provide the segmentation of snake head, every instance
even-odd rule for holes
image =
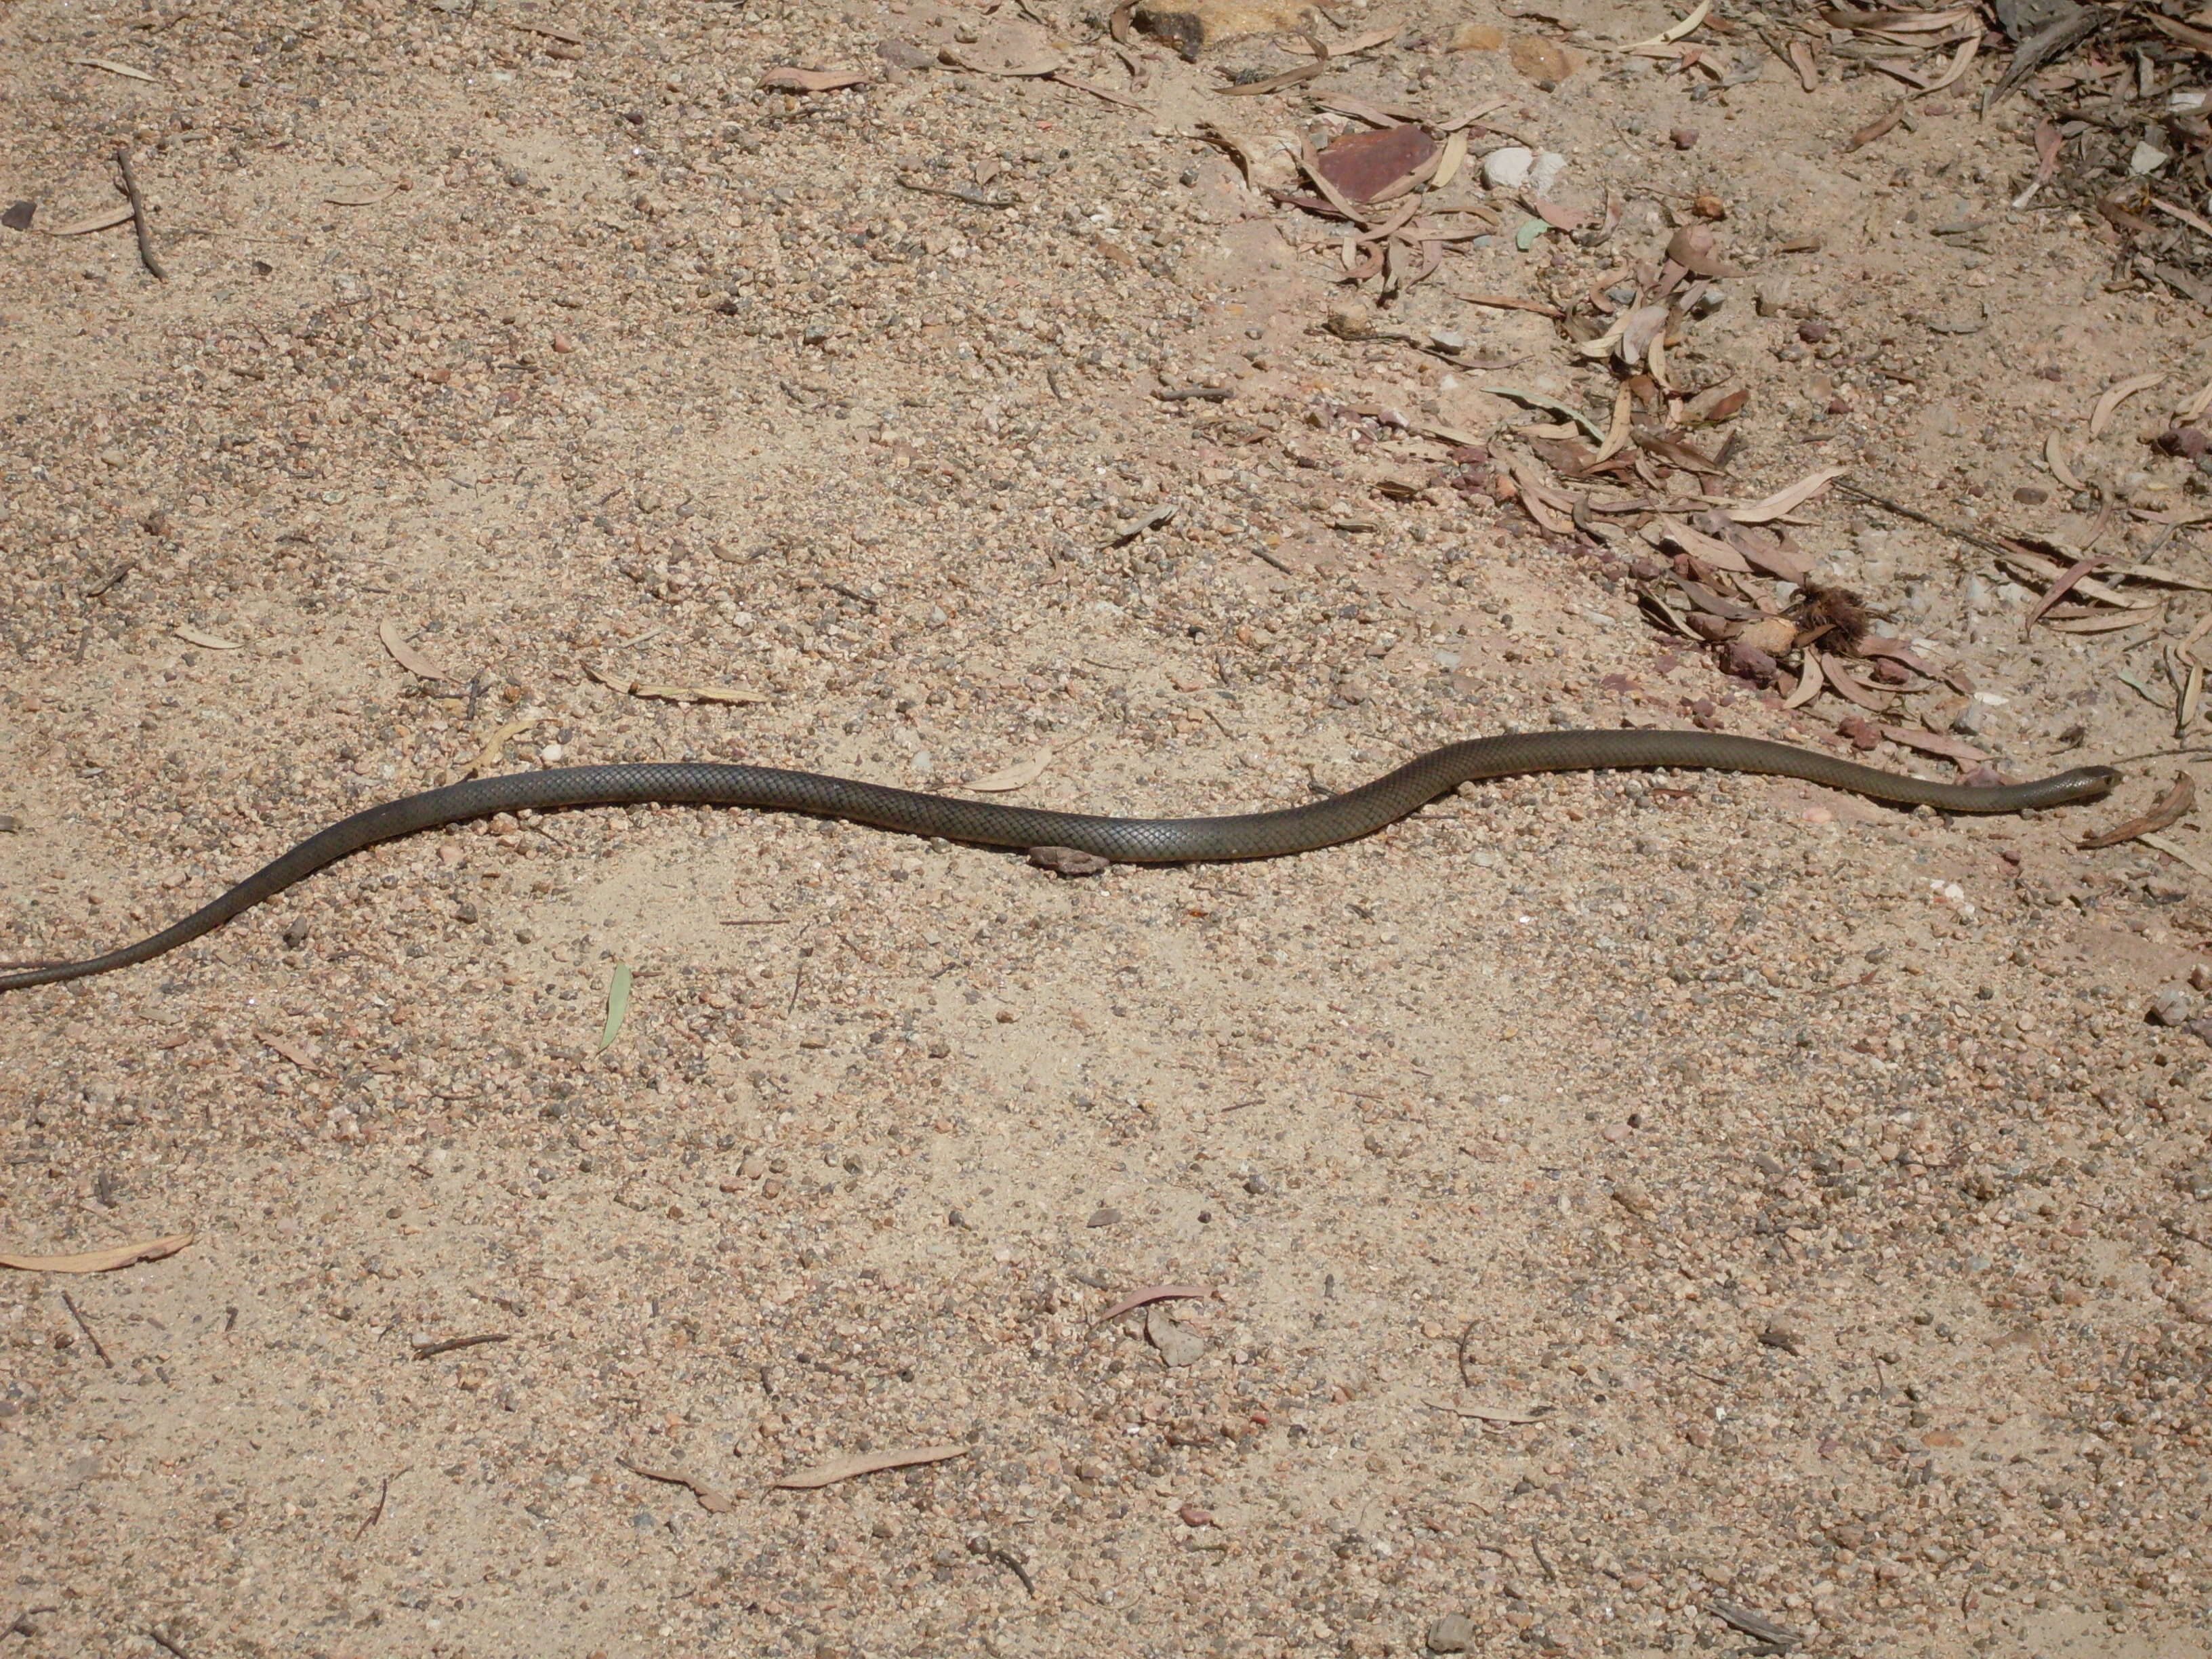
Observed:
[[[2061,802],[2081,801],[2097,799],[2107,793],[2123,780],[2125,775],[2116,767],[2094,765],[2074,769],[2051,780]]]

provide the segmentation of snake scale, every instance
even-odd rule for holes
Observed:
[[[999,847],[1075,848],[1120,863],[1155,864],[1264,859],[1312,850],[1367,836],[1468,781],[1529,773],[1648,768],[1725,770],[1794,777],[1886,802],[1960,813],[2006,813],[2087,800],[2105,794],[2122,775],[2111,767],[2087,766],[2018,786],[1975,787],[1917,780],[1775,742],[1699,732],[1640,730],[1566,731],[1505,734],[1451,744],[1428,752],[1365,785],[1300,807],[1224,817],[1147,819],[1067,813],[918,793],[819,774],[739,764],[672,763],[563,768],[466,781],[365,809],[306,840],[194,913],[147,939],[80,962],[35,965],[0,977],[0,993],[70,981],[143,963],[174,950],[354,853],[393,838],[505,811],[659,803],[755,808],[816,815],[950,841]]]

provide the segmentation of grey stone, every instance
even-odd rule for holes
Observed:
[[[1464,1613],[1452,1613],[1437,1619],[1429,1629],[1425,1639],[1427,1650],[1435,1654],[1462,1653],[1473,1648],[1474,1633],[1472,1618]]]
[[[2197,1000],[2185,985],[2172,984],[2162,988],[2154,994],[2147,1014],[2151,1022],[2166,1026],[2179,1026],[2185,1024],[2197,1017],[2198,1011]]]
[[[1203,1339],[1176,1321],[1164,1306],[1156,1305],[1148,1312],[1146,1326],[1146,1335],[1169,1368],[1179,1368],[1191,1364],[1205,1355],[1208,1346]]]

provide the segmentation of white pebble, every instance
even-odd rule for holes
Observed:
[[[1536,158],[1534,150],[1520,146],[1509,146],[1490,152],[1482,160],[1482,174],[1486,185],[1492,190],[1517,190],[1527,181]]]

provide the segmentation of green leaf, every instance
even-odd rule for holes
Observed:
[[[1516,247],[1524,253],[1530,251],[1537,239],[1551,228],[1542,219],[1532,218],[1524,222],[1517,229],[1515,234]]]
[[[626,963],[617,963],[609,988],[605,1025],[598,1052],[603,1053],[615,1042],[622,1030],[629,1010],[633,975],[631,967]]]

